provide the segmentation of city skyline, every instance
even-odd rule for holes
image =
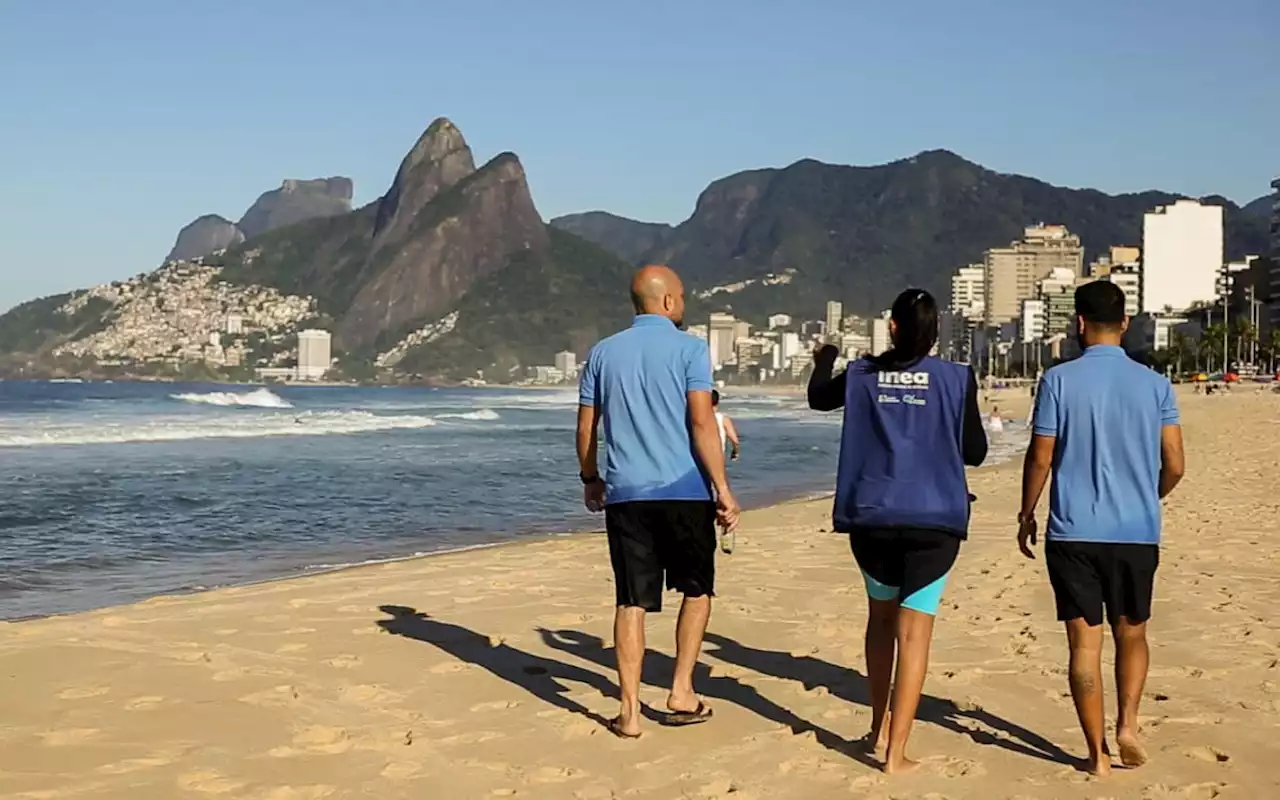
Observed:
[[[479,156],[514,149],[526,164],[543,217],[597,208],[643,220],[679,222],[709,182],[738,171],[810,158],[838,164],[878,164],[942,146],[993,169],[1114,193],[1159,189],[1191,196],[1219,193],[1241,204],[1264,194],[1279,168],[1270,144],[1280,116],[1261,77],[1278,66],[1266,33],[1280,25],[1276,6],[1239,0],[1209,9],[1179,0],[1155,16],[1096,0],[1075,5],[1069,13],[1024,6],[1016,14],[928,1],[924,9],[856,8],[819,1],[784,7],[709,2],[692,13],[672,3],[649,4],[643,20],[622,8],[603,8],[587,16],[565,2],[485,16],[486,32],[478,37],[445,37],[426,52],[416,46],[421,29],[473,29],[482,15],[470,8],[401,6],[379,12],[332,3],[283,2],[264,10],[243,0],[206,10],[133,0],[109,9],[13,3],[0,12],[0,68],[24,79],[4,95],[5,116],[22,122],[0,132],[0,152],[11,196],[24,197],[0,224],[0,306],[130,275],[158,264],[179,227],[202,213],[232,215],[281,179],[340,174],[354,178],[357,206],[386,190],[394,160],[433,115],[447,114],[468,127]],[[1133,99],[1129,83],[1115,80],[1114,62],[1019,44],[1028,25],[1086,41],[1102,29],[1127,45],[1130,62],[1157,65],[1146,81],[1142,125],[1108,127],[1105,135],[1079,137],[1061,123],[1063,102],[1081,109],[1123,107]],[[667,124],[636,125],[636,102],[672,108]],[[992,113],[1017,98],[1020,125],[992,125]],[[241,13],[255,20],[230,36],[216,18]],[[455,77],[418,92],[420,75],[437,73],[444,63]],[[782,54],[765,62],[754,55],[764,40]],[[897,46],[908,30],[915,56],[905,60]],[[708,96],[691,76],[712,80],[718,91]],[[617,59],[628,48],[657,58]],[[882,124],[858,125],[870,107]],[[971,48],[974,40],[1000,41],[1000,48]],[[894,63],[893,79],[879,78],[884,63]],[[836,91],[849,102],[818,103]],[[209,97],[236,97],[211,107]]]

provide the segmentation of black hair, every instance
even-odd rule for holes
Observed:
[[[720,393],[716,390],[712,390],[712,401],[713,407],[718,405],[720,401]]]
[[[929,354],[937,342],[939,333],[939,316],[937,303],[929,292],[912,288],[901,293],[891,306],[890,317],[896,327],[896,335],[889,350],[869,359],[876,369],[898,369],[911,366]]]
[[[1089,323],[1107,328],[1116,329],[1121,326],[1125,318],[1125,297],[1123,291],[1113,283],[1099,280],[1083,284],[1076,289],[1074,294],[1075,314]]]

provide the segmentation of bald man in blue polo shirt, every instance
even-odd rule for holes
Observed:
[[[1069,684],[1088,749],[1088,771],[1100,776],[1110,773],[1110,757],[1104,739],[1105,719],[1101,667],[1104,615],[1111,627],[1116,649],[1115,677],[1118,691],[1117,740],[1122,764],[1135,768],[1148,759],[1139,738],[1138,709],[1150,662],[1145,627],[1150,614],[1161,532],[1161,500],[1172,492],[1184,473],[1184,458],[1178,410],[1169,380],[1130,359],[1120,345],[1128,323],[1123,292],[1111,282],[1097,281],[1080,286],[1075,292],[1076,322],[1084,351],[1081,357],[1048,370],[1041,382],[1033,419],[1033,436],[1025,459],[1018,541],[1022,553],[1031,559],[1036,538],[1035,508],[1051,472],[1053,477],[1045,547],[1046,562],[1060,620],[1065,623],[1070,650]]]
[[[641,707],[638,695],[645,649],[644,614],[661,610],[663,585],[684,595],[677,623],[677,657],[665,720],[670,726],[706,722],[713,712],[693,691],[693,675],[710,613],[715,574],[716,524],[732,531],[740,513],[726,477],[724,453],[712,399],[714,387],[707,343],[681,331],[685,306],[683,285],[676,274],[666,266],[647,266],[635,273],[630,294],[637,314],[631,327],[595,345],[580,376],[577,446],[586,507],[593,511],[605,511],[607,536],[616,585],[615,646],[621,694],[620,714],[609,723],[609,730],[622,739],[640,736]],[[598,428],[604,423],[606,465],[602,475],[597,468]]]

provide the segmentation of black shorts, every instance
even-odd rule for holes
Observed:
[[[1107,621],[1114,626],[1121,615],[1134,623],[1146,622],[1150,617],[1155,575],[1159,561],[1159,546],[1151,544],[1076,542],[1048,540],[1045,545],[1046,564],[1055,596],[1058,618],[1061,622],[1083,617],[1090,626],[1102,625],[1104,608]]]
[[[711,501],[635,501],[611,505],[606,508],[606,526],[611,560],[615,578],[617,606],[642,607],[645,611],[656,612],[661,610],[664,578],[666,587],[690,597],[710,596],[714,594],[716,535],[716,507]]]
[[[850,534],[851,549],[866,581],[868,596],[883,601],[898,600],[902,607],[936,616],[947,577],[957,558],[961,542],[959,535],[941,531],[911,528],[859,529]]]

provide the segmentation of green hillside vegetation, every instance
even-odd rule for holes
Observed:
[[[65,293],[23,303],[0,317],[0,353],[37,354],[64,340],[91,335],[105,327],[112,304],[100,298],[92,298],[74,315],[61,314],[56,310],[73,298],[75,293]]]
[[[628,292],[631,266],[607,251],[566,232],[550,228],[551,246],[547,254],[519,254],[499,271],[478,281],[458,305],[458,326],[449,334],[409,353],[398,368],[411,373],[459,378],[473,377],[481,370],[486,379],[501,382],[520,375],[511,374],[515,367],[552,363],[555,353],[568,349],[582,355],[599,339],[628,325],[632,314]]]

